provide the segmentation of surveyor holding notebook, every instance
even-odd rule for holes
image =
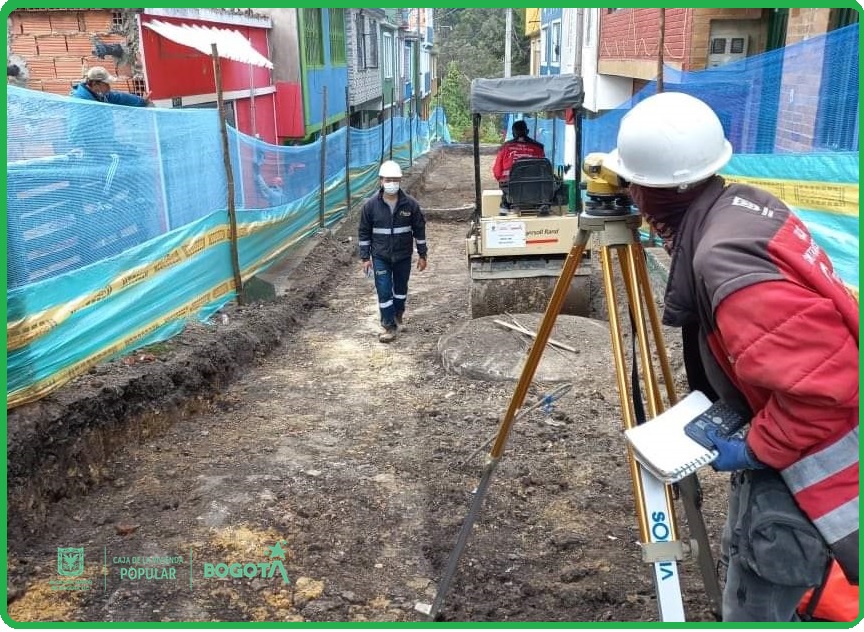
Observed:
[[[733,154],[717,116],[704,102],[683,93],[661,93],[641,101],[622,119],[616,148],[603,163],[630,183],[630,194],[642,214],[663,238],[672,255],[663,322],[697,334],[684,336],[690,384],[721,400],[751,421],[745,439],[711,438],[720,454],[712,464],[716,470],[733,472],[727,523],[721,545],[727,570],[723,601],[723,621],[793,621],[804,592],[821,583],[833,556],[851,584],[858,584],[858,402],[858,305],[804,225],[783,202],[767,192],[751,186],[727,183],[717,174]]]

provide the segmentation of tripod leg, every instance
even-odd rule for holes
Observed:
[[[634,255],[639,284],[643,289],[648,314],[655,340],[655,345],[668,398],[670,405],[677,403],[674,378],[670,367],[670,363],[662,334],[661,323],[651,287],[646,264],[644,250],[640,244]]]
[[[691,538],[697,542],[697,558],[705,589],[713,612],[718,619],[721,617],[722,593],[703,516],[699,506],[699,484],[697,476],[693,474],[678,482],[678,484]],[[641,288],[644,295],[646,308],[654,335],[655,346],[671,406],[676,402],[673,378],[664,342],[659,318],[653,297],[645,263],[644,252],[641,245],[629,246],[629,258],[633,266],[632,270],[637,286]],[[652,415],[660,414],[662,407],[655,407]]]
[[[499,426],[498,433],[487,460],[483,475],[474,496],[471,507],[462,526],[455,546],[448,560],[448,564],[429,612],[429,620],[435,620],[441,608],[476,519],[479,515],[483,500],[503,451],[507,439],[518,412],[524,401],[546,346],[556,319],[560,311],[588,241],[590,232],[580,229],[575,237],[574,244],[564,264],[521,374],[507,411]]]
[[[658,550],[650,548],[673,542],[675,538],[674,516],[669,488],[660,481],[649,474],[641,467],[628,446],[627,450],[641,543],[643,547],[643,559],[652,563],[660,620],[665,621],[685,621],[677,563],[662,553],[654,555],[651,551]],[[609,319],[616,378],[625,429],[635,426],[633,406],[627,386],[623,341],[618,312],[618,303],[612,272],[610,247],[605,245],[599,250]],[[636,284],[631,279],[631,291],[636,290]]]
[[[628,292],[628,305],[635,331],[636,341],[639,345],[641,358],[645,373],[645,385],[649,406],[649,412],[652,416],[656,414],[655,410],[662,407],[658,380],[654,365],[650,357],[650,351],[648,347],[648,337],[644,326],[645,321],[642,309],[642,293],[639,279],[633,264],[633,250],[635,246],[631,244],[625,247],[618,247],[618,259],[625,285]]]

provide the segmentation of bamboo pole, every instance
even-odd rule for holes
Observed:
[[[659,43],[657,77],[657,93],[662,93],[664,89],[664,59],[665,37],[665,8],[659,8]]]
[[[346,215],[351,211],[351,195],[350,172],[351,150],[351,112],[349,88],[347,85],[345,89],[346,109],[346,154],[345,158],[346,204]]]
[[[326,133],[327,111],[327,85],[323,86],[322,101],[322,124],[320,132],[321,145],[320,150],[320,186],[319,209],[319,228],[323,230],[325,226],[325,215],[326,211],[325,194],[326,168]]]
[[[223,152],[223,160],[225,169],[227,186],[227,208],[229,223],[229,235],[231,260],[238,305],[244,305],[243,290],[243,285],[239,262],[238,237],[235,202],[235,186],[231,162],[227,126],[224,110],[221,64],[216,43],[212,43],[212,53],[218,112]]]
[[[394,118],[396,105],[395,94],[395,87],[391,89],[391,100],[390,123],[390,131],[389,154],[389,159],[392,160],[393,158],[393,145],[394,123]]]

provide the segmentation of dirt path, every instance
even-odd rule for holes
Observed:
[[[296,329],[215,398],[203,400],[199,411],[153,433],[141,432],[102,464],[100,480],[87,494],[62,498],[49,506],[44,524],[9,543],[10,616],[19,620],[107,621],[421,621],[414,603],[431,601],[482,469],[482,455],[465,465],[459,463],[494,431],[512,393],[513,383],[486,383],[446,374],[435,350],[440,336],[467,317],[468,278],[463,239],[467,225],[459,216],[432,212],[428,223],[429,269],[412,277],[404,335],[391,345],[377,343],[377,309],[372,283],[360,275],[355,261],[333,268],[333,291],[310,299]],[[574,365],[574,388],[550,415],[534,412],[516,426],[446,603],[445,619],[467,621],[656,621],[656,605],[648,568],[639,558],[637,530],[614,384],[610,374],[581,374]],[[457,154],[437,162],[418,198],[428,208],[458,207],[473,201],[471,156]],[[57,573],[57,547],[82,547],[88,590],[52,590],[50,582],[69,579]],[[710,620],[695,563],[682,563],[688,620]],[[708,477],[706,516],[715,542],[720,524],[721,476]],[[130,568],[149,568],[139,580]],[[27,515],[15,515],[9,522],[27,522]]]

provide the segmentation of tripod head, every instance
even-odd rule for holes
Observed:
[[[630,214],[632,205],[632,201],[629,195],[628,187],[629,183],[603,165],[607,154],[596,152],[587,155],[582,164],[582,169],[586,176],[586,182],[581,185],[586,191],[588,199],[585,206],[585,211],[593,215],[612,216]]]

